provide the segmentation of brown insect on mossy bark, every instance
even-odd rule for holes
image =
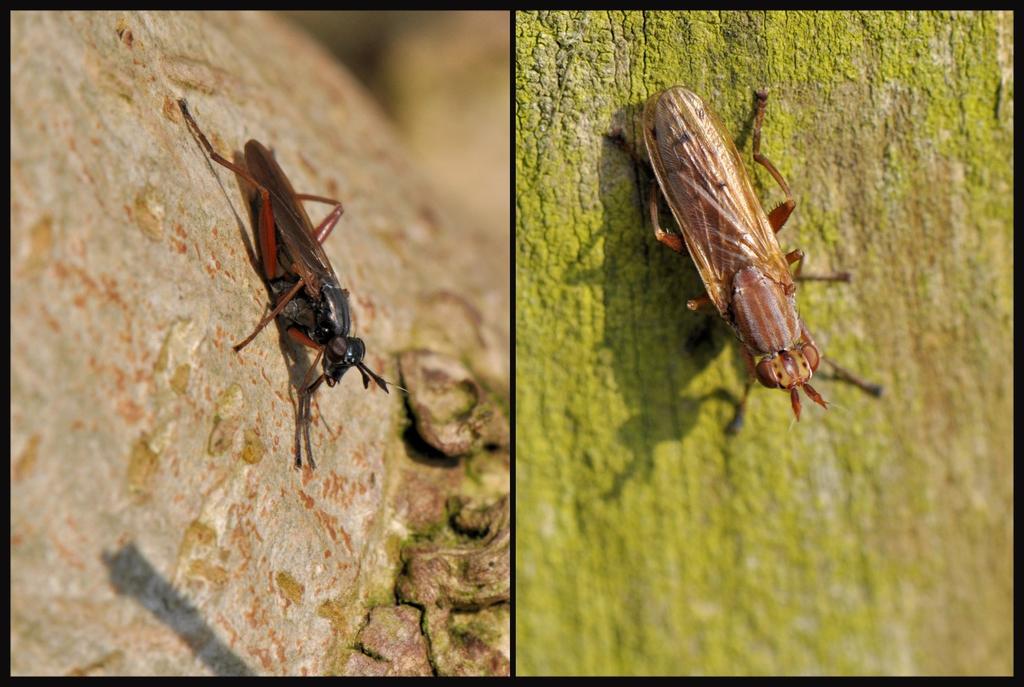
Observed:
[[[804,254],[799,249],[783,254],[776,236],[796,206],[788,184],[771,161],[760,152],[761,130],[768,93],[756,91],[757,109],[753,133],[753,158],[770,172],[786,195],[785,201],[766,214],[759,201],[732,138],[720,120],[698,95],[678,85],[654,95],[646,104],[643,120],[644,141],[658,186],[651,185],[648,203],[656,239],[678,253],[690,253],[707,292],[686,302],[692,311],[712,303],[737,336],[750,376],[729,431],[739,430],[749,390],[755,379],[766,387],[788,390],[794,415],[798,421],[801,413],[800,389],[823,408],[829,404],[809,382],[822,360],[827,361],[839,377],[878,397],[883,389],[861,379],[824,357],[797,311],[796,280],[849,281],[849,273],[800,276]],[[663,229],[659,224],[657,188],[662,192],[678,226],[678,233]]]

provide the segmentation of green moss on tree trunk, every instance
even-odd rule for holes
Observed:
[[[518,13],[516,22],[517,230],[517,668],[520,673],[1006,673],[1012,670],[1012,163],[1013,127],[1012,16],[1004,13]],[[821,373],[815,387],[833,403],[828,412],[811,405],[795,426],[785,394],[754,388],[743,433],[732,439],[723,434],[746,375],[733,335],[716,317],[689,312],[683,303],[703,289],[691,261],[657,244],[644,208],[647,176],[603,136],[617,124],[635,141],[643,104],[652,93],[675,83],[693,89],[718,112],[749,162],[755,87],[770,90],[762,147],[792,185],[798,208],[779,237],[784,250],[804,249],[809,273],[848,269],[855,277],[851,285],[804,284],[800,289],[801,313],[827,354],[887,387],[879,401]],[[758,166],[754,183],[769,208],[783,199],[774,181]]]

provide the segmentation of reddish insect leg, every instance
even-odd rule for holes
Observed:
[[[689,309],[695,311],[710,304],[712,299],[706,294],[688,300],[686,304]]]
[[[340,201],[316,195],[308,194],[295,194],[301,200],[308,200],[330,204],[335,206],[327,216],[314,230],[314,236],[319,244],[323,244],[344,212],[344,209]]]
[[[767,97],[766,91],[759,91],[755,93],[757,100],[757,111],[753,133],[753,156],[754,160],[764,166],[779,184],[786,195],[786,200],[770,212],[768,218],[773,230],[777,233],[783,226],[794,209],[796,204],[787,182],[771,161],[760,153],[761,127],[765,112]]]
[[[868,382],[855,375],[837,364],[829,358],[823,356],[822,359],[831,367],[836,378],[841,379],[858,387],[867,393],[877,397],[882,397],[884,389],[882,385]]]
[[[762,90],[755,93],[757,100],[757,111],[753,135],[753,156],[755,161],[764,166],[778,183],[786,195],[786,200],[770,212],[768,219],[774,231],[778,233],[782,228],[795,207],[795,202],[788,184],[772,162],[760,152],[761,128],[765,112],[767,99],[767,93]],[[793,273],[796,280],[807,281],[849,281],[849,273],[843,272],[830,275],[801,275],[804,253],[799,250],[795,250],[786,255],[786,260],[790,265],[796,261],[797,265]],[[798,403],[793,409],[799,408]]]
[[[276,317],[306,283],[303,279],[300,279],[278,302],[273,310],[261,320],[254,331],[243,341],[233,347],[236,352],[238,352],[252,341],[264,327]]]
[[[261,195],[260,212],[258,222],[260,245],[264,274],[267,279],[273,279],[276,275],[277,264],[276,247],[276,237],[274,227],[273,214],[269,190],[258,182],[246,169],[229,161],[216,152],[189,112],[185,99],[179,99],[178,104],[190,128],[196,135],[204,149],[212,160],[232,171],[251,185]]]
[[[741,429],[744,423],[745,411],[746,402],[755,380],[755,361],[752,354],[745,346],[741,346],[741,351],[748,370],[748,376],[744,391],[741,400],[737,405],[734,417],[726,427],[726,433],[732,435],[738,433]]]
[[[663,230],[660,225],[658,215],[658,207],[657,186],[652,184],[650,188],[648,201],[651,219],[655,234],[657,240],[678,253],[684,253],[685,249],[685,245],[680,235]]]
[[[726,433],[732,435],[736,434],[741,430],[744,423],[746,402],[754,382],[751,378],[747,380],[741,400],[737,406],[733,420],[726,426]]]
[[[755,93],[757,100],[757,111],[753,134],[753,156],[755,161],[764,166],[778,183],[786,195],[786,200],[770,212],[768,219],[774,231],[778,233],[782,228],[795,208],[795,202],[788,184],[772,162],[760,152],[761,128],[766,108],[767,93],[762,90]],[[803,281],[849,281],[849,273],[843,272],[830,275],[809,275],[801,276],[804,254],[799,250],[794,250],[785,256],[789,264],[798,263],[793,273],[795,279]]]
[[[656,182],[652,182],[649,192],[648,205],[656,239],[676,252],[683,254],[685,250],[685,243],[680,235],[662,229],[658,218],[658,191]],[[629,155],[637,165],[650,168],[648,164],[643,160],[625,138],[620,127],[616,127],[613,131],[609,133],[608,137]]]
[[[322,350],[323,347],[318,344],[310,338],[302,331],[298,327],[292,326],[287,329],[287,333],[296,341],[309,347]]]
[[[658,191],[656,182],[652,182],[649,190],[648,205],[656,239],[678,253],[684,253],[685,245],[681,236],[677,234],[663,230],[659,224],[657,203],[658,199]],[[626,140],[621,129],[617,127],[607,136],[630,156],[636,165],[649,167],[640,157],[637,152]]]
[[[741,430],[744,423],[746,402],[752,387],[754,383],[754,379],[748,379],[746,383],[742,397],[736,408],[734,417],[726,427],[726,433],[731,435],[736,434]]]
[[[794,279],[800,281],[837,281],[850,282],[850,273],[845,271],[831,274],[819,275],[802,275],[801,272],[805,255],[802,250],[797,249],[785,255],[788,264],[792,264],[796,263],[793,274]]]
[[[882,385],[866,381],[850,372],[836,363],[827,356],[820,355],[820,359],[827,363],[832,369],[835,377],[852,384],[872,395],[878,397],[882,396],[884,388]],[[814,341],[805,325],[801,321],[801,333],[802,341],[810,344],[820,351],[820,349]]]

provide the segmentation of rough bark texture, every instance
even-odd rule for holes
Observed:
[[[386,378],[399,381],[398,357],[405,350],[427,350],[462,362],[490,415],[508,408],[507,302],[501,254],[486,249],[495,242],[440,203],[369,96],[307,37],[266,14],[64,13],[12,14],[11,115],[12,432],[11,437],[11,673],[239,674],[422,673],[469,665],[458,652],[444,653],[455,637],[471,638],[491,660],[481,668],[508,672],[508,602],[490,594],[467,612],[480,614],[474,630],[449,621],[444,606],[428,628],[422,608],[396,599],[405,552],[441,536],[489,556],[494,542],[457,530],[448,502],[459,493],[485,506],[507,502],[508,439],[470,447],[458,457],[426,451],[400,394],[364,391],[355,372],[316,396],[313,441],[319,465],[316,472],[291,470],[295,391],[313,357],[290,344],[273,324],[239,355],[232,350],[266,311],[267,291],[247,249],[254,237],[236,176],[209,161],[185,126],[174,100],[184,96],[215,147],[230,158],[251,137],[270,145],[298,191],[341,198],[347,210],[325,247],[352,301],[355,333],[367,342],[367,362]],[[330,208],[308,204],[315,222]]]
[[[521,673],[1009,673],[1012,669],[1012,263],[1013,24],[1007,13],[700,13],[519,13],[516,22],[517,228],[517,670]],[[603,136],[617,124],[635,141],[643,103],[652,93],[677,83],[693,89],[717,110],[749,162],[755,87],[771,90],[762,146],[792,185],[798,207],[780,237],[784,249],[805,249],[808,271],[851,270],[851,285],[806,284],[800,290],[801,312],[827,353],[887,387],[879,401],[824,375],[816,387],[834,404],[828,412],[812,406],[795,426],[785,394],[755,388],[744,431],[733,439],[723,433],[746,375],[731,334],[715,317],[687,312],[684,302],[702,291],[692,262],[656,244],[645,210],[647,176]],[[772,179],[758,167],[755,181],[769,209],[783,199]]]

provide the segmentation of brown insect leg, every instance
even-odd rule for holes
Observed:
[[[770,212],[768,218],[773,230],[777,233],[783,226],[794,209],[796,204],[788,184],[772,162],[765,156],[760,153],[761,129],[766,107],[767,95],[766,91],[758,91],[755,93],[757,100],[757,111],[753,133],[753,156],[754,160],[764,166],[780,185],[786,195],[786,200]]]
[[[710,304],[712,299],[706,294],[688,300],[686,304],[689,309],[695,311]]]
[[[769,214],[768,218],[773,230],[777,233],[780,231],[795,207],[795,201],[791,199],[773,209]]]
[[[306,385],[309,378],[319,362],[323,352],[322,346],[304,378],[299,395],[299,406],[296,426],[295,447],[295,468],[301,468],[300,435],[304,434],[305,438],[307,456],[309,457],[310,468],[315,469],[316,465],[312,453],[309,432],[311,421],[311,400],[314,393],[326,378],[322,373],[313,383]]]
[[[754,160],[764,166],[780,185],[786,195],[786,200],[770,212],[768,218],[773,229],[776,233],[780,231],[795,207],[795,202],[788,184],[774,165],[767,157],[760,153],[761,127],[766,109],[767,93],[762,90],[755,93],[757,100],[757,111],[753,135],[753,154]],[[801,276],[800,272],[802,267],[804,255],[802,251],[795,250],[786,255],[787,263],[799,262],[793,273],[795,279],[805,281],[850,281],[850,276],[848,272],[843,272],[827,275],[809,275]]]
[[[649,192],[649,210],[656,239],[676,252],[684,254],[685,246],[682,237],[675,233],[669,232],[662,229],[658,220],[657,197],[658,190],[656,183],[652,183]],[[634,147],[626,140],[620,127],[616,127],[606,135],[611,140],[629,155],[635,164],[649,169],[648,163],[641,158]]]
[[[801,281],[837,281],[848,282],[852,279],[850,273],[845,271],[831,274],[817,275],[804,275],[794,274],[794,278]]]
[[[236,352],[238,352],[252,341],[266,325],[276,317],[305,284],[304,280],[300,279],[281,299],[270,313],[263,318],[252,333],[243,341],[233,347]]]
[[[856,386],[866,392],[876,397],[881,397],[885,388],[881,385],[868,382],[855,375],[844,368],[840,366],[828,357],[822,354],[819,358],[830,365],[836,378],[843,380]],[[813,339],[805,324],[801,321],[801,336],[802,342],[812,344],[819,352],[821,349]]]
[[[273,216],[269,190],[255,180],[248,170],[226,159],[216,152],[191,115],[184,99],[179,99],[178,104],[190,128],[195,134],[208,155],[212,160],[232,171],[241,177],[260,193],[261,199],[260,207],[259,226],[260,245],[264,274],[267,279],[273,279],[276,275],[277,262],[276,245]]]
[[[315,470],[316,464],[312,454],[310,434],[311,416],[311,398],[320,385],[325,379],[325,375],[321,374],[314,382],[304,387],[300,393],[299,406],[299,415],[296,427],[295,448],[295,468],[302,468],[300,441],[300,435],[305,438],[306,452],[311,470]],[[311,370],[316,366],[319,356],[315,360]]]
[[[754,382],[752,379],[748,379],[746,383],[743,395],[739,403],[737,404],[734,417],[726,427],[726,434],[735,435],[741,430],[744,423],[746,402]]]
[[[301,200],[307,200],[321,202],[335,206],[327,216],[314,230],[314,236],[319,244],[323,244],[344,212],[344,209],[341,202],[337,200],[310,194],[295,194]]]
[[[795,280],[802,281],[839,281],[850,282],[850,272],[840,272],[832,274],[822,275],[802,275],[801,272],[805,255],[802,250],[797,249],[785,255],[787,263],[791,264],[796,263],[796,267],[793,271],[793,276]]]
[[[726,427],[726,433],[732,435],[737,434],[741,429],[744,423],[745,411],[746,402],[754,382],[755,372],[755,361],[753,355],[745,346],[741,346],[741,353],[745,361],[748,372],[748,377],[742,397],[736,408],[734,417]]]
[[[658,218],[658,199],[657,194],[658,190],[656,186],[652,184],[649,193],[649,209],[652,223],[656,239],[678,253],[684,253],[685,247],[682,237],[677,234],[668,232],[661,228]]]
[[[882,397],[884,390],[884,386],[877,384],[868,382],[858,377],[852,373],[846,370],[827,357],[822,356],[822,358],[832,369],[836,377],[852,384],[858,387],[864,391],[876,397]]]

